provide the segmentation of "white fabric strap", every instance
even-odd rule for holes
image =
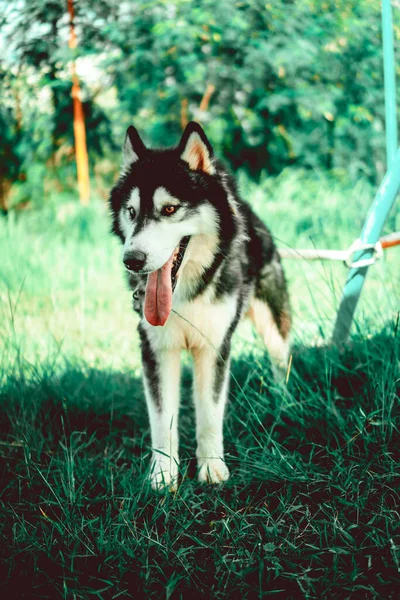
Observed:
[[[383,250],[381,242],[379,241],[375,244],[363,244],[359,237],[353,243],[350,247],[347,252],[347,258],[345,261],[346,266],[350,268],[361,268],[372,265],[379,258],[383,255]],[[371,258],[361,259],[353,262],[352,259],[355,252],[363,251],[364,250],[372,250],[373,252]]]
[[[343,262],[349,268],[361,268],[372,264],[383,255],[383,248],[380,240],[375,244],[363,244],[358,237],[347,250],[313,249],[303,249],[279,248],[279,253],[282,258],[287,259],[320,260],[334,260]],[[353,257],[354,253],[363,250],[373,250],[373,255],[369,258],[353,261]]]

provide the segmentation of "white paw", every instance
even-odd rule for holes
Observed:
[[[158,457],[152,460],[149,477],[153,490],[161,491],[166,490],[173,492],[177,490],[178,484],[178,463],[176,459],[165,457],[160,458]]]
[[[208,459],[199,459],[199,471],[198,478],[200,482],[205,482],[215,484],[228,480],[229,476],[229,470],[226,464],[222,459],[218,458],[210,458]]]
[[[277,385],[284,387],[286,387],[287,371],[287,367],[288,366],[283,363],[272,363],[272,373],[274,381]]]

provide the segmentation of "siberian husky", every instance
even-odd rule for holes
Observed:
[[[192,121],[187,126],[177,148],[158,150],[146,148],[135,128],[129,127],[125,140],[122,172],[110,195],[112,230],[123,242],[123,259],[133,296],[133,305],[140,317],[138,329],[141,341],[144,387],[151,429],[152,457],[150,477],[153,488],[176,489],[178,478],[178,417],[180,397],[180,361],[183,348],[191,352],[194,366],[194,400],[196,412],[198,479],[203,482],[219,483],[228,479],[229,471],[224,459],[223,440],[223,416],[228,393],[231,339],[240,319],[248,315],[265,342],[273,364],[280,370],[286,369],[289,353],[290,310],[286,281],[278,253],[268,229],[239,196],[234,181],[214,155],[212,148],[202,128]]]

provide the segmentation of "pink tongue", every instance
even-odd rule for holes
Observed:
[[[173,262],[173,255],[162,268],[149,274],[148,277],[145,293],[144,313],[147,320],[152,326],[163,326],[168,318],[172,308],[172,292],[171,273]]]

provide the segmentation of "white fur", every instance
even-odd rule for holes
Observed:
[[[266,303],[256,298],[252,298],[248,315],[252,321],[256,330],[263,339],[266,346],[269,352],[273,365],[282,370],[286,369],[288,362],[290,348],[289,339],[283,338],[278,329],[269,307]]]
[[[145,386],[151,426],[153,449],[162,449],[169,455],[158,459],[156,452],[153,459],[154,467],[151,475],[153,487],[167,486],[172,486],[177,475],[178,453],[178,433],[177,426],[179,383],[176,375],[178,358],[182,349],[192,350],[194,358],[194,399],[196,411],[197,456],[199,471],[199,480],[218,483],[229,478],[229,471],[223,459],[223,417],[228,392],[229,368],[226,368],[225,379],[218,399],[214,398],[214,382],[215,364],[218,357],[218,351],[237,310],[235,298],[230,297],[217,303],[204,295],[191,302],[181,302],[174,300],[173,305],[178,314],[172,313],[164,327],[153,327],[146,322],[142,322],[152,347],[156,353],[160,366],[162,397],[162,408],[160,412],[151,400],[145,378]],[[165,448],[171,448],[169,453]]]
[[[194,217],[191,230],[185,220],[185,232],[176,226],[178,236],[172,251],[182,237],[192,231],[198,232],[190,240],[178,276],[178,282],[173,297],[173,309],[164,327],[153,327],[144,320],[142,324],[160,363],[160,371],[162,394],[161,414],[153,404],[146,382],[145,386],[152,434],[152,445],[155,450],[170,446],[171,450],[167,457],[161,458],[154,453],[151,477],[153,487],[173,486],[177,475],[178,447],[177,413],[179,386],[175,372],[165,357],[170,354],[176,358],[183,349],[192,351],[194,358],[195,386],[194,397],[197,418],[197,455],[200,481],[216,483],[226,480],[230,475],[223,458],[223,419],[228,390],[228,367],[219,399],[213,398],[215,363],[226,333],[235,316],[237,303],[236,298],[229,296],[215,302],[213,285],[193,301],[188,302],[187,298],[197,284],[202,272],[212,263],[218,242],[216,213],[211,205],[205,205],[200,208],[200,213]],[[170,238],[174,225],[168,221],[165,227],[165,234],[160,233],[160,222],[145,229],[148,246],[141,246],[142,251],[155,247],[157,241]],[[173,428],[166,427],[173,416],[175,420]],[[167,379],[168,369],[172,375]],[[170,390],[174,385],[175,391]]]
[[[132,251],[141,251],[147,255],[146,272],[150,272],[160,269],[169,259],[183,237],[188,236],[210,235],[209,231],[214,232],[216,238],[217,222],[216,210],[210,205],[204,203],[195,215],[190,215],[182,221],[178,220],[180,211],[185,211],[184,205],[180,208],[176,215],[165,217],[158,221],[151,221],[134,236],[134,224],[128,221],[127,211],[120,211],[126,215],[120,217],[120,224],[125,237],[123,252]],[[159,192],[158,201],[163,193]],[[201,245],[201,240],[194,245]],[[185,256],[185,262],[189,258]],[[207,254],[211,254],[208,249]]]
[[[173,295],[173,311],[164,327],[154,327],[143,321],[150,344],[157,356],[160,366],[162,405],[160,413],[154,405],[145,383],[154,451],[151,477],[153,488],[165,487],[175,489],[178,471],[178,433],[177,424],[179,400],[179,362],[182,348],[191,351],[194,361],[194,400],[196,412],[196,425],[198,477],[201,482],[218,483],[229,479],[229,471],[224,460],[223,433],[223,421],[229,386],[229,362],[226,366],[224,381],[218,398],[214,398],[214,387],[215,367],[219,349],[236,312],[236,298],[228,296],[216,302],[212,293],[207,292],[188,303],[183,295]],[[274,365],[281,370],[286,369],[289,353],[289,340],[282,337],[276,325],[269,308],[265,303],[252,297],[247,314],[264,340]],[[193,251],[191,260],[195,263],[196,251]],[[167,456],[156,453],[161,449]],[[190,259],[185,266],[190,268]]]
[[[196,411],[196,427],[197,449],[196,453],[199,471],[199,481],[217,483],[229,479],[229,471],[223,458],[224,454],[223,441],[223,420],[228,391],[229,371],[229,366],[226,364],[225,379],[218,399],[214,398],[213,390],[214,384],[215,365],[217,358],[216,351],[209,347],[198,348],[193,352],[194,358],[194,399]]]
[[[178,424],[180,377],[180,351],[161,350],[157,355],[162,399],[162,407],[161,411],[154,403],[146,376],[143,377],[151,429],[153,455],[150,475],[152,486],[155,489],[166,486],[174,490],[177,484],[179,459],[178,454]]]
[[[178,477],[178,422],[180,379],[180,354],[183,349],[191,351],[194,359],[194,400],[196,411],[197,456],[199,472],[199,480],[218,483],[229,478],[229,471],[224,461],[223,434],[223,418],[228,393],[229,375],[229,365],[226,365],[225,374],[219,397],[215,399],[214,384],[218,351],[235,316],[237,307],[237,298],[230,295],[215,300],[213,284],[209,285],[205,292],[188,302],[204,270],[211,265],[218,245],[218,221],[216,212],[211,204],[200,205],[196,215],[189,215],[181,222],[180,217],[186,209],[183,204],[176,214],[157,221],[151,221],[134,236],[134,224],[127,211],[131,205],[139,214],[140,208],[139,190],[133,189],[125,209],[121,210],[120,225],[126,239],[124,250],[139,250],[147,254],[146,271],[155,271],[166,263],[183,237],[191,236],[185,255],[178,273],[171,314],[163,327],[153,327],[143,318],[142,323],[151,347],[156,354],[159,367],[161,406],[155,404],[146,375],[144,381],[151,431],[153,454],[150,476],[153,488],[176,488]],[[289,345],[280,335],[268,306],[257,299],[246,300],[245,308],[265,342],[275,363],[282,368],[287,364]],[[155,191],[153,200],[156,211],[161,211],[164,205],[177,205],[179,200],[170,195],[165,188],[161,187]],[[235,199],[230,195],[231,210],[236,211]],[[239,236],[245,237],[245,232],[239,232]]]
[[[138,188],[133,188],[131,192],[130,196],[126,205],[128,209],[129,208],[131,207],[135,209],[138,214],[140,210],[140,193]]]
[[[185,299],[192,283],[198,280],[198,273],[212,261],[213,237],[203,234],[190,241],[181,270],[181,288],[173,294],[173,311],[164,327],[154,327],[143,321],[149,341],[158,358],[170,354],[175,356],[185,349],[193,352],[195,377],[194,396],[196,410],[197,454],[199,473],[199,480],[218,483],[229,478],[229,471],[223,459],[223,419],[228,390],[228,369],[218,402],[213,393],[215,366],[219,349],[224,339],[226,332],[235,316],[236,308],[236,299],[230,296],[217,302],[214,299],[213,294],[208,291],[190,303]],[[176,377],[168,380],[167,387],[161,386],[166,399],[166,417],[156,417],[156,408],[148,402],[153,440],[159,440],[165,433],[165,424],[170,418],[171,386],[176,385]],[[170,464],[173,469],[169,475],[164,473],[165,485],[169,485],[176,475],[178,432],[175,427],[169,432],[172,451]],[[152,474],[153,487],[161,486],[162,475]],[[155,463],[160,474],[167,466],[168,459]],[[165,362],[162,358],[161,374],[163,373]],[[163,398],[162,413],[164,413],[164,396]]]
[[[138,188],[133,188],[131,192],[130,196],[126,205],[119,213],[119,224],[122,231],[126,240],[128,239],[132,239],[134,228],[134,222],[131,217],[129,213],[129,208],[134,208],[137,214],[140,210],[140,194]],[[126,243],[125,243],[122,250],[122,256],[126,250]]]
[[[126,135],[123,151],[123,161],[122,165],[121,174],[126,174],[133,163],[135,163],[139,158],[137,154],[134,150],[128,135]]]
[[[229,186],[227,182],[227,178],[225,174],[221,174],[221,179],[222,185],[227,195],[227,198],[233,212],[235,214],[237,213],[238,209],[237,203],[233,195],[230,190]]]
[[[174,295],[177,303],[183,302],[187,298],[192,296],[192,292],[196,289],[199,279],[204,271],[212,264],[218,244],[217,227],[216,217],[214,209],[210,206],[203,206],[201,209],[201,217],[203,221],[203,227],[201,231],[198,235],[192,237],[187,248],[183,261],[178,273],[177,283]],[[211,288],[205,292],[206,299],[212,289]],[[202,231],[208,231],[212,233],[206,233]]]
[[[170,194],[163,186],[161,186],[155,190],[153,197],[153,203],[156,211],[160,212],[164,206],[170,206],[168,205],[178,206],[180,203],[178,199]],[[170,220],[174,216],[168,217]]]
[[[173,309],[166,324],[162,327],[152,327],[147,321],[143,321],[143,325],[150,340],[152,346],[156,351],[169,350],[191,350],[198,348],[214,347],[216,352],[223,340],[226,332],[235,316],[236,304],[235,298],[230,297],[225,301],[215,302],[203,295],[190,302],[178,302],[173,296]]]
[[[127,209],[132,206],[138,213],[140,209],[139,191],[134,189],[120,217],[120,224],[126,238],[124,250],[141,250],[148,255],[146,270],[153,271],[165,264],[183,237],[192,235],[179,271],[177,284],[173,299],[173,311],[164,327],[152,327],[144,318],[142,323],[153,349],[157,353],[162,401],[161,410],[154,402],[147,378],[144,374],[144,384],[151,429],[153,454],[150,476],[153,488],[167,487],[175,490],[178,473],[178,421],[180,380],[180,355],[182,349],[192,350],[195,354],[195,402],[197,417],[197,427],[199,479],[216,483],[228,479],[229,472],[223,459],[223,419],[228,387],[228,377],[226,377],[218,401],[213,396],[213,381],[217,352],[235,315],[237,301],[231,297],[218,302],[214,301],[212,286],[200,297],[191,302],[186,301],[202,273],[212,263],[218,242],[217,231],[218,226],[216,211],[210,204],[200,206],[197,214],[179,222],[172,216],[158,222],[151,222],[137,235],[133,235],[134,225]],[[170,204],[176,205],[179,201],[162,188],[157,188],[153,200],[157,211]],[[179,210],[185,210],[183,205]]]

